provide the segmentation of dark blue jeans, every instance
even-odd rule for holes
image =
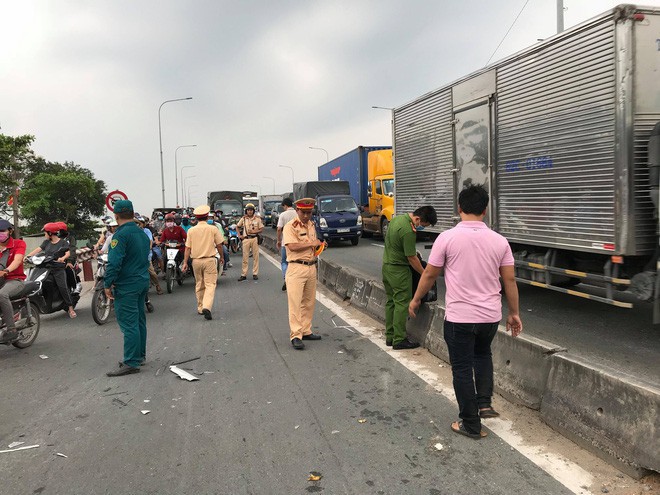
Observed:
[[[444,321],[444,338],[447,344],[452,368],[453,385],[459,408],[459,416],[462,420],[466,430],[472,433],[479,433],[481,429],[479,409],[491,407],[491,400],[493,392],[493,368],[491,348],[492,341],[496,333],[499,322],[491,323],[457,323]]]

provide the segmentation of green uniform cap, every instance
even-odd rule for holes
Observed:
[[[129,200],[119,200],[114,203],[113,208],[114,213],[134,212],[133,211],[133,205],[131,201]]]

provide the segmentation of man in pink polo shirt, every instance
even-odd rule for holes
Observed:
[[[453,422],[451,427],[454,432],[476,439],[487,436],[481,429],[480,419],[500,416],[491,406],[493,390],[493,370],[491,344],[502,316],[500,276],[506,294],[508,309],[506,328],[515,338],[522,330],[522,324],[519,314],[518,292],[514,272],[514,260],[509,244],[504,237],[488,228],[483,221],[489,199],[487,191],[480,185],[472,185],[460,192],[458,202],[461,222],[451,229],[440,234],[434,243],[427,265],[409,307],[410,316],[414,317],[423,297],[443,270],[446,285],[445,304],[444,338],[447,344],[452,368],[454,390],[458,402],[461,421]]]

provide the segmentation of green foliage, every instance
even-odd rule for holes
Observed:
[[[26,135],[15,137],[7,136],[0,133],[0,203],[4,204],[10,195],[14,193],[15,186],[20,184],[25,172],[35,160],[31,145],[35,138],[31,135]]]
[[[92,217],[102,215],[104,210],[105,185],[103,181],[96,180],[93,173],[89,170],[69,162],[63,164],[46,162],[42,160],[28,173],[21,194],[21,216],[29,221],[28,232],[38,232],[45,223],[53,221],[64,221],[80,240],[94,235],[95,222]]]

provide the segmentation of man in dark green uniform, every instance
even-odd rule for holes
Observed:
[[[421,274],[424,270],[416,254],[416,232],[430,225],[435,225],[437,218],[436,212],[432,206],[422,206],[412,213],[396,216],[390,221],[385,240],[385,247],[383,257],[382,276],[387,298],[385,318],[386,322],[386,344],[394,349],[413,349],[419,347],[419,343],[408,341],[406,334],[406,324],[408,316],[408,306],[412,298],[412,275],[411,268]]]
[[[118,226],[111,241],[108,253],[108,262],[104,282],[107,297],[114,300],[114,306],[117,321],[124,336],[124,357],[116,369],[107,372],[107,376],[119,376],[139,372],[146,358],[146,343],[147,333],[144,301],[149,288],[148,256],[150,248],[150,241],[141,228],[134,222],[134,213],[131,201],[121,200],[114,203],[114,213]]]

